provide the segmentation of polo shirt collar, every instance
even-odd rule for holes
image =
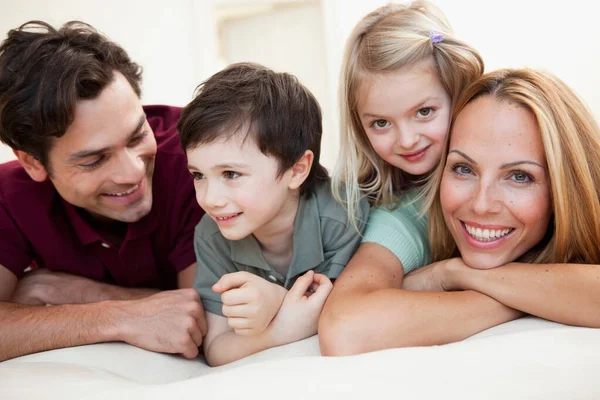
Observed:
[[[85,220],[79,213],[74,206],[58,195],[66,212],[66,216],[80,241],[84,245],[88,245],[100,241],[105,242],[106,240],[88,224]],[[152,208],[149,214],[137,222],[129,224],[125,240],[127,241],[150,235],[158,226],[159,220],[154,202]]]
[[[293,255],[287,276],[290,277],[296,277],[316,267],[324,261],[319,211],[316,196],[314,193],[307,199],[305,195],[300,198],[294,224],[293,245]],[[262,250],[258,242],[253,235],[251,235],[243,239],[235,241],[230,241],[231,255],[232,261],[242,265],[254,267],[268,271],[273,271],[273,268],[268,264],[263,255]]]

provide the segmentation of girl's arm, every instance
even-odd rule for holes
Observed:
[[[512,263],[489,270],[480,270],[468,267],[458,258],[445,263],[440,270],[444,284],[448,290],[474,290],[491,297],[508,306],[536,316],[561,323],[572,325],[600,328],[600,266],[585,264],[544,264]]]
[[[434,345],[458,341],[491,327],[521,317],[522,313],[506,306],[490,297],[476,291],[446,292],[426,292],[402,290],[403,268],[398,258],[384,246],[370,242],[362,244],[336,282],[332,292],[327,301],[319,322],[319,335],[321,351],[324,355],[349,355],[396,347]]]

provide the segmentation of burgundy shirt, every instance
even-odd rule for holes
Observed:
[[[28,266],[35,264],[53,271],[61,271],[125,287],[144,287],[170,289],[177,287],[177,273],[195,262],[193,242],[194,228],[204,213],[196,202],[192,178],[187,168],[187,160],[181,148],[176,127],[181,109],[164,106],[145,106],[144,110],[156,137],[157,151],[153,181],[153,205],[149,214],[137,222],[129,224],[125,239],[120,247],[113,246],[87,224],[73,206],[62,199],[49,180],[42,183],[33,181],[17,160],[0,165],[0,264],[20,278]]]

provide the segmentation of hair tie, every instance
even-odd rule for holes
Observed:
[[[429,37],[432,43],[432,44],[436,44],[442,42],[444,38],[443,34],[438,32],[434,30],[430,30]]]

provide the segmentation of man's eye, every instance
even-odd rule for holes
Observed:
[[[148,135],[145,132],[131,139],[129,143],[129,146],[134,146],[142,142],[145,137]]]
[[[99,158],[92,162],[86,164],[82,164],[81,167],[88,170],[92,170],[98,167],[104,162],[105,158],[104,156],[100,156]]]

